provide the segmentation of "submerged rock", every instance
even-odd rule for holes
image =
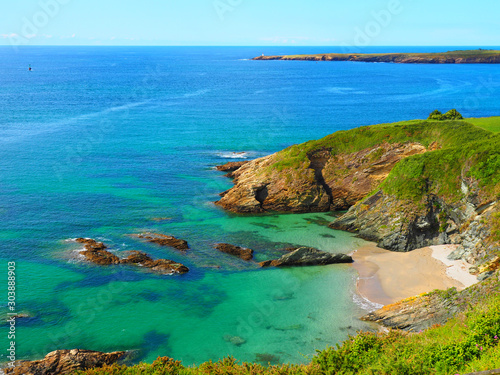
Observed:
[[[299,266],[321,265],[325,265],[339,263],[352,263],[353,261],[351,256],[344,254],[334,254],[322,251],[314,248],[305,247],[301,247],[288,254],[284,255],[280,258],[276,260],[270,260],[259,263],[262,267],[267,267],[272,266],[276,267]]]
[[[126,352],[120,351],[119,352],[105,353],[94,351],[74,349],[72,350],[60,350],[54,351],[46,355],[44,359],[36,361],[17,361],[15,368],[5,368],[4,371],[6,374],[17,375],[56,375],[71,374],[77,371],[81,371],[113,364],[125,356]]]
[[[144,233],[140,234],[134,235],[135,237],[147,240],[148,242],[157,244],[161,246],[167,246],[175,248],[179,250],[185,250],[189,249],[187,241],[181,239],[175,238],[177,237],[162,234],[154,233]]]
[[[232,255],[237,256],[244,260],[251,260],[253,257],[253,250],[247,248],[243,248],[238,246],[233,245],[224,243],[219,243],[214,247],[218,250],[224,253],[226,253]]]
[[[226,342],[230,342],[232,344],[236,346],[240,346],[246,343],[246,340],[242,338],[239,336],[234,336],[226,334],[223,337]]]

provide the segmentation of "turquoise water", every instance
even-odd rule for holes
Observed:
[[[17,261],[18,310],[29,312],[32,318],[17,321],[17,358],[38,358],[55,349],[80,347],[95,350],[136,350],[135,360],[153,361],[158,355],[167,355],[191,364],[230,355],[242,360],[258,361],[260,353],[274,355],[279,362],[305,363],[314,352],[368,327],[357,319],[367,310],[354,293],[356,274],[349,265],[287,269],[264,269],[213,250],[214,243],[227,242],[255,249],[256,261],[278,257],[287,245],[306,245],[333,252],[349,252],[364,243],[350,234],[327,229],[330,214],[243,216],[225,213],[211,203],[232,184],[212,167],[236,159],[233,152],[245,152],[244,159],[265,155],[293,144],[359,125],[426,117],[431,110],[455,107],[466,116],[500,115],[497,91],[500,74],[496,66],[478,65],[458,66],[250,61],[244,59],[261,54],[319,52],[308,48],[154,48],[28,47],[15,50],[0,47],[0,259],[5,273],[8,261]],[[187,264],[191,271],[183,276],[158,276],[125,267],[101,267],[87,264],[78,257],[79,245],[69,240],[81,236],[102,240],[117,252],[134,249]],[[146,230],[175,235],[188,241],[191,248],[186,254],[135,240],[128,235]],[[237,335],[247,342],[237,347],[227,340]],[[7,336],[0,333],[0,345],[7,347]],[[0,298],[5,308],[6,291]],[[29,63],[35,71],[27,73]]]

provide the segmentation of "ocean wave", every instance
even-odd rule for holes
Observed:
[[[354,303],[364,310],[371,312],[379,309],[383,307],[383,305],[373,302],[360,295],[356,293],[353,293],[352,297]]]
[[[256,152],[250,152],[242,151],[244,152],[232,151],[225,151],[223,152],[217,152],[216,154],[217,156],[222,158],[237,159],[247,159],[255,156]]]

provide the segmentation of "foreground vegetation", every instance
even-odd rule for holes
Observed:
[[[409,333],[397,331],[381,334],[362,332],[338,345],[320,352],[306,365],[283,365],[266,367],[258,364],[239,363],[233,358],[226,358],[218,362],[208,362],[196,367],[185,367],[181,362],[165,357],[159,358],[152,364],[139,364],[134,366],[114,365],[78,373],[80,375],[175,375],[233,374],[237,375],[250,374],[288,375],[301,374],[308,375],[331,374],[413,374],[462,374],[490,369],[500,368],[500,287],[498,274],[485,281],[489,286],[489,293],[478,293],[474,300],[474,306],[442,326],[437,326],[419,333]]]

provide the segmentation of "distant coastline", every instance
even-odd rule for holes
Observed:
[[[288,60],[311,61],[345,61],[368,62],[402,63],[407,64],[496,64],[500,63],[500,50],[488,50],[478,49],[476,50],[461,50],[438,53],[378,53],[374,54],[354,53],[340,53],[320,54],[269,56],[264,55],[253,58],[253,60]]]

